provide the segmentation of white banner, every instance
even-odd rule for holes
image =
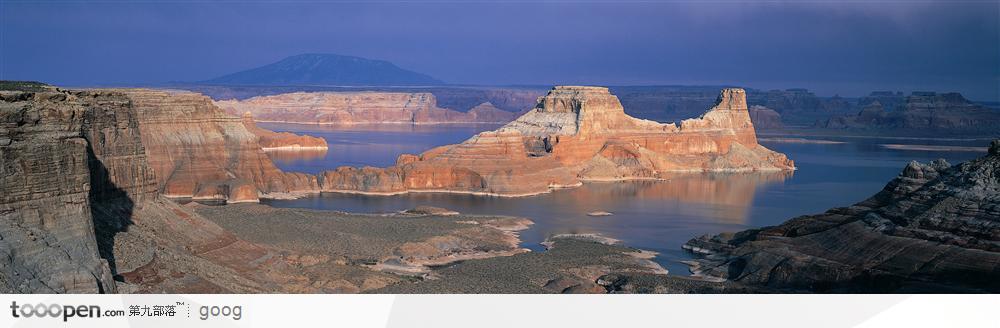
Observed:
[[[725,327],[908,327],[1000,327],[1000,295],[2,295],[0,299],[5,308],[0,316],[0,326],[9,327],[232,327],[463,327]]]

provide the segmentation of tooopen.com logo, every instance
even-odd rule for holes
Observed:
[[[62,318],[65,323],[70,317],[91,318],[100,318],[102,315],[110,317],[115,316],[125,316],[125,310],[110,310],[102,311],[99,305],[79,305],[75,306],[71,305],[49,304],[48,305],[40,303],[36,304],[28,304],[18,305],[16,301],[12,301],[11,308],[11,313],[14,318],[44,318],[48,317],[53,318]]]

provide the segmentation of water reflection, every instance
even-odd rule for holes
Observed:
[[[679,249],[682,243],[701,234],[738,230],[748,226],[757,193],[772,186],[779,185],[792,176],[787,172],[752,174],[679,174],[666,181],[638,181],[586,183],[580,187],[555,191],[551,193],[528,197],[503,197],[437,193],[413,193],[390,196],[381,196],[329,193],[293,200],[265,200],[269,205],[281,207],[294,207],[359,212],[384,213],[398,211],[421,205],[437,206],[472,214],[505,215],[530,218],[536,223],[531,229],[521,232],[524,247],[542,251],[540,243],[551,235],[569,233],[597,233],[624,241],[628,245],[661,252],[657,260],[669,270],[683,274],[687,270],[678,261],[689,258]],[[587,216],[592,211],[611,211],[612,216]]]
[[[793,172],[744,174],[677,174],[664,181],[640,181],[605,183],[586,183],[580,187],[529,197],[510,198],[452,194],[415,193],[392,196],[372,196],[341,194],[323,194],[301,199],[264,201],[275,206],[338,210],[353,212],[391,212],[423,205],[443,207],[471,214],[525,216],[537,223],[532,228],[521,233],[524,247],[541,250],[539,243],[552,234],[567,233],[600,233],[623,241],[629,246],[661,252],[657,261],[673,273],[686,274],[686,266],[677,262],[690,257],[680,247],[686,241],[697,236],[777,224],[796,216],[822,212],[830,208],[856,203],[877,192],[911,160],[926,162],[940,157],[956,163],[982,155],[975,152],[894,150],[881,147],[885,140],[876,139],[823,137],[844,142],[837,144],[776,143],[763,142],[765,146],[786,154],[795,161],[799,169]],[[266,128],[325,137],[331,147],[323,156],[276,162],[282,170],[315,173],[342,165],[393,166],[399,153],[418,153],[437,146],[461,142],[476,133],[496,126],[423,126],[401,125],[335,127],[330,126],[262,125]],[[959,140],[939,143],[954,146],[982,146],[983,142]],[[614,216],[587,216],[592,211],[610,211]],[[919,140],[919,144],[928,144],[927,140]]]
[[[729,174],[719,173],[697,174],[678,174],[668,177],[667,181],[658,182],[644,181],[616,183],[593,183],[577,192],[572,193],[573,200],[580,209],[591,208],[591,211],[604,211],[608,208],[615,208],[626,199],[635,206],[652,202],[676,202],[677,215],[700,216],[722,223],[745,225],[757,190],[770,184],[779,183],[792,176],[793,172],[763,172],[748,174]]]
[[[328,144],[328,153],[319,157],[311,157],[315,154],[284,153],[280,155],[283,163],[277,163],[282,170],[315,174],[341,166],[367,166],[384,167],[394,165],[397,157],[404,153],[418,154],[437,146],[459,143],[480,132],[495,129],[500,125],[492,124],[410,125],[406,124],[360,125],[314,125],[271,123],[258,123],[260,127],[279,132],[289,132],[325,138]]]
[[[273,149],[265,150],[265,152],[269,158],[279,166],[292,165],[296,165],[296,163],[303,163],[323,158],[327,155],[328,149]]]

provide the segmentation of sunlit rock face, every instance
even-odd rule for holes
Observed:
[[[411,191],[445,191],[511,195],[523,195],[545,192],[553,188],[575,186],[586,180],[662,179],[664,174],[674,172],[737,172],[794,170],[794,163],[782,154],[771,151],[759,145],[747,109],[745,93],[742,89],[724,89],[716,105],[700,117],[682,121],[680,126],[633,118],[626,115],[618,99],[603,87],[558,86],[539,99],[535,108],[498,130],[481,133],[460,144],[438,147],[422,154],[416,160],[410,155],[398,165],[387,169],[365,168],[342,168],[322,173],[321,184],[324,191],[391,193]]]
[[[500,109],[488,102],[482,103],[466,112],[462,112],[438,107],[437,99],[430,93],[375,92],[297,92],[268,96],[261,96],[243,100],[223,100],[215,103],[229,113],[241,113],[250,112],[257,121],[315,124],[426,124],[449,123],[506,123],[515,118],[518,114]]]
[[[265,151],[274,150],[286,150],[290,151],[299,150],[323,150],[324,154],[328,147],[326,139],[304,135],[298,135],[287,132],[276,132],[261,128],[257,126],[253,118],[252,113],[247,112],[242,115],[243,125],[252,133],[258,137],[258,141],[260,145]]]
[[[142,138],[150,166],[154,170],[161,193],[169,197],[180,198],[192,198],[196,200],[239,202],[256,201],[260,195],[308,192],[319,190],[316,178],[311,175],[281,172],[271,161],[263,151],[259,142],[260,138],[245,127],[241,118],[228,115],[214,105],[208,97],[193,93],[135,89],[123,90],[135,106]]]

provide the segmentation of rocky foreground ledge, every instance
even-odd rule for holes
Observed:
[[[773,289],[823,292],[1000,292],[1000,211],[1000,140],[992,141],[987,156],[953,166],[942,160],[926,164],[912,162],[880,192],[864,201],[848,207],[832,209],[822,214],[797,217],[780,225],[712,236],[703,236],[689,241],[684,248],[707,256],[693,263],[693,272],[698,275],[717,278],[746,285]]]

